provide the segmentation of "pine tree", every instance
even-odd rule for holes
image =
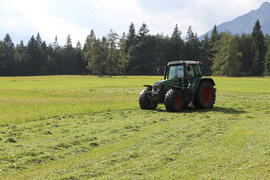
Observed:
[[[89,73],[91,73],[91,69],[93,68],[90,67],[92,63],[91,64],[91,60],[90,58],[92,57],[91,54],[93,48],[97,41],[96,34],[95,36],[94,30],[91,30],[89,36],[88,34],[84,44],[83,50],[83,54],[86,66]]]
[[[86,56],[86,57],[88,60],[88,68],[91,70],[92,74],[98,75],[100,76],[105,75],[108,71],[108,66],[106,60],[108,58],[109,54],[108,49],[108,45],[107,41],[105,37],[103,37],[101,41],[99,40],[96,41],[93,46],[91,53],[87,53]]]
[[[63,47],[68,48],[72,48],[72,40],[70,35],[70,33],[67,37],[65,46]]]
[[[252,68],[251,66],[252,71],[252,75],[258,76],[263,75],[264,69],[264,61],[266,50],[265,42],[264,40],[264,36],[262,32],[261,27],[259,20],[257,20],[254,26],[252,34],[252,51],[253,55]]]
[[[80,41],[78,39],[76,46],[77,49],[81,49],[82,47]]]
[[[14,67],[15,61],[14,54],[15,50],[14,45],[11,38],[9,34],[6,34],[6,35],[3,42],[0,43],[0,74],[3,75],[13,75],[14,73]]]
[[[51,44],[46,48],[47,50],[47,56],[46,60],[47,58],[46,66],[47,64],[46,69],[47,67],[46,71],[46,75],[56,75],[57,73],[57,62],[56,64],[57,60],[54,58],[54,54],[55,50],[52,44]]]
[[[213,61],[212,63],[214,57],[217,52],[217,48],[219,40],[220,40],[220,36],[221,36],[218,31],[217,28],[217,27],[215,24],[214,26],[210,36],[209,47],[209,67],[211,67],[213,63]]]
[[[210,41],[215,44],[216,42],[220,40],[220,36],[218,32],[217,27],[215,24],[211,33]]]
[[[17,46],[15,50],[15,75],[27,75],[24,73],[26,73],[24,69],[25,69],[26,53],[27,55],[26,46],[25,48],[24,43],[25,42],[21,41],[20,42]]]
[[[131,39],[131,41],[136,39],[136,32],[135,27],[133,23],[134,22],[132,22],[129,28],[129,33],[128,31],[127,40],[130,41]]]
[[[176,25],[170,39],[170,53],[168,61],[177,60],[179,60],[183,58],[184,57],[183,53],[184,49],[183,50],[184,46],[184,43],[181,37],[181,31],[179,29],[177,23]]]
[[[252,40],[251,35],[242,34],[241,37],[238,38],[239,45],[239,49],[242,54],[241,63],[241,75],[244,76],[248,76],[252,75],[251,66],[252,68],[253,61],[252,44]]]
[[[114,32],[111,29],[107,37],[109,55],[107,59],[108,65],[108,74],[110,77],[113,73],[114,74],[118,67],[117,68],[118,64],[118,53],[117,46],[118,34]]]
[[[122,75],[126,76],[126,67],[128,66],[129,60],[128,62],[129,58],[128,60],[128,54],[125,50],[127,45],[127,38],[125,33],[123,33],[120,39],[119,44],[120,49],[119,52],[120,50],[119,55],[120,56],[119,59],[120,57],[119,61],[120,71]]]
[[[124,45],[124,47],[122,47],[126,58],[129,63],[128,62],[127,67],[125,71],[128,72],[132,72],[133,67],[132,66],[132,62],[130,53],[131,51],[137,43],[138,39],[136,33],[135,27],[133,23],[131,23],[130,27],[129,25],[129,30],[126,38],[126,42],[122,45]],[[122,56],[123,58],[123,55]]]
[[[39,31],[36,37],[36,40],[39,45],[43,44],[42,43],[42,41]]]
[[[39,71],[38,75],[46,75],[48,72],[48,61],[47,57],[48,59],[47,45],[45,41],[42,41],[40,34],[38,32],[38,34],[36,38],[38,49],[38,54],[36,61],[38,61],[39,67],[38,66]]]
[[[196,33],[195,35],[193,31],[192,30],[192,29],[190,25],[187,31],[185,44],[185,59],[196,60],[200,59],[199,58],[200,52],[200,44],[199,40]]]
[[[149,33],[149,30],[146,24],[144,22],[138,32],[137,38],[136,39],[136,43],[129,47],[128,56],[129,66],[128,68],[129,74],[150,74],[152,68],[151,63],[153,56],[151,56],[151,44],[153,45],[151,42],[152,38]]]
[[[270,42],[268,45],[267,52],[265,56],[265,65],[264,74],[266,75],[270,75]]]
[[[181,32],[178,27],[178,24],[176,24],[174,30],[172,34],[171,39],[176,40],[181,40]]]
[[[144,23],[143,23],[138,32],[138,37],[140,41],[142,41],[146,40],[149,36],[149,32],[150,32],[147,25]]]
[[[58,38],[59,37],[55,36],[55,39],[51,46],[49,46],[48,51],[49,55],[48,58],[50,69],[50,74],[62,74],[62,66],[61,68],[62,56],[61,58],[62,54],[61,55],[62,51],[62,50],[58,42]]]
[[[127,35],[127,37],[126,44],[124,48],[125,48],[125,53],[127,54],[131,46],[136,44],[136,32],[135,27],[133,23],[132,22],[129,28],[129,31]]]
[[[236,39],[231,34],[227,33],[223,33],[220,40],[217,48],[217,52],[214,57],[212,69],[215,76],[216,75],[235,76],[240,76],[241,62],[240,60],[242,56],[238,49],[238,45]]]
[[[62,73],[67,74],[77,74],[78,69],[76,61],[75,53],[74,49],[72,45],[72,40],[70,35],[68,35],[66,39],[66,44],[65,42],[64,49],[62,51],[63,55],[62,53],[61,63],[62,69],[63,70]]]
[[[186,43],[187,43],[191,44],[195,37],[195,35],[194,34],[191,26],[189,26],[186,34]]]
[[[150,36],[149,44],[148,46],[150,57],[150,65],[149,70],[151,75],[163,75],[165,68],[164,70],[164,65],[169,61],[173,61],[177,60],[182,59],[182,55],[184,44],[180,45],[180,40],[183,44],[183,42],[182,38],[177,41],[172,40],[171,38],[162,34],[158,34],[154,36]],[[180,59],[175,59],[178,57]]]
[[[190,25],[189,27],[186,34],[185,41],[185,54],[184,59],[192,59],[193,53],[192,45],[194,38],[194,34]]]
[[[210,40],[207,34],[204,38],[205,39],[201,41],[201,46],[200,57],[200,61],[202,61],[202,64],[200,65],[201,69],[203,75],[210,76],[212,74],[211,67],[212,63],[211,65],[210,54]]]
[[[32,35],[27,45],[27,57],[25,65],[25,70],[27,75],[38,75],[40,72],[40,65],[37,60],[37,59],[39,56],[38,47],[38,43],[33,35]]]
[[[76,45],[75,51],[75,55],[76,67],[75,74],[80,74],[84,73],[82,74],[86,73],[86,63],[84,59],[83,53],[82,46],[79,40]]]
[[[6,75],[7,63],[5,57],[5,49],[3,41],[0,41],[0,75]]]
[[[87,37],[85,41],[83,49],[84,49],[84,53],[85,52],[91,49],[93,46],[96,40],[96,36],[94,32],[94,30],[91,30],[89,35],[87,35]]]

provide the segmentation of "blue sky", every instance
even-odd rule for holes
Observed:
[[[263,2],[268,0],[165,0],[73,0],[43,0],[39,1],[35,0],[0,0],[0,39],[2,39],[6,33],[10,33],[14,41],[17,42],[22,39],[27,42],[32,34],[36,35],[39,31],[42,38],[48,42],[52,42],[57,34],[60,44],[64,44],[67,35],[70,34],[74,44],[79,40],[83,43],[88,33],[93,29],[99,37],[106,35],[111,28],[118,33],[127,32],[131,22],[134,22],[137,30],[144,21],[149,26],[151,35],[162,32],[170,35],[175,25],[177,23],[184,34],[190,24],[194,31],[200,35],[211,29],[216,24],[220,24],[259,7]]]

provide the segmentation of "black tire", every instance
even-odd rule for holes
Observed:
[[[195,94],[194,103],[195,108],[204,109],[212,108],[214,106],[216,98],[216,91],[212,82],[208,81],[203,81],[199,86]]]
[[[164,102],[166,110],[170,112],[179,112],[184,110],[185,109],[184,96],[183,92],[180,90],[171,89],[166,93],[165,97]]]
[[[155,110],[157,107],[158,103],[152,100],[147,93],[148,91],[149,93],[149,89],[147,88],[145,89],[140,93],[139,102],[140,108],[144,110]]]

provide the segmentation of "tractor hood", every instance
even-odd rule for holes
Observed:
[[[156,82],[152,85],[154,86],[157,86],[161,84],[165,81],[167,80],[161,80]]]
[[[162,80],[158,81],[153,84],[153,90],[156,91],[158,90],[163,91],[165,90],[166,91],[175,84],[178,84],[179,86],[179,79],[165,79],[167,80]]]
[[[153,91],[157,91],[159,88],[161,84],[163,84],[164,81],[167,81],[165,80],[161,80],[156,82],[153,84]]]
[[[175,84],[179,84],[179,79],[168,79],[164,80],[161,80],[154,83],[154,86],[167,85]]]

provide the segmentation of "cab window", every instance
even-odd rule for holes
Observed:
[[[170,79],[183,78],[184,76],[184,66],[182,65],[177,65],[173,66],[170,66],[169,68],[168,75],[168,79]]]
[[[196,77],[201,77],[202,76],[201,73],[199,66],[194,66],[195,73]]]
[[[196,76],[195,72],[194,67],[193,65],[187,65],[187,73],[189,78],[195,78]]]

